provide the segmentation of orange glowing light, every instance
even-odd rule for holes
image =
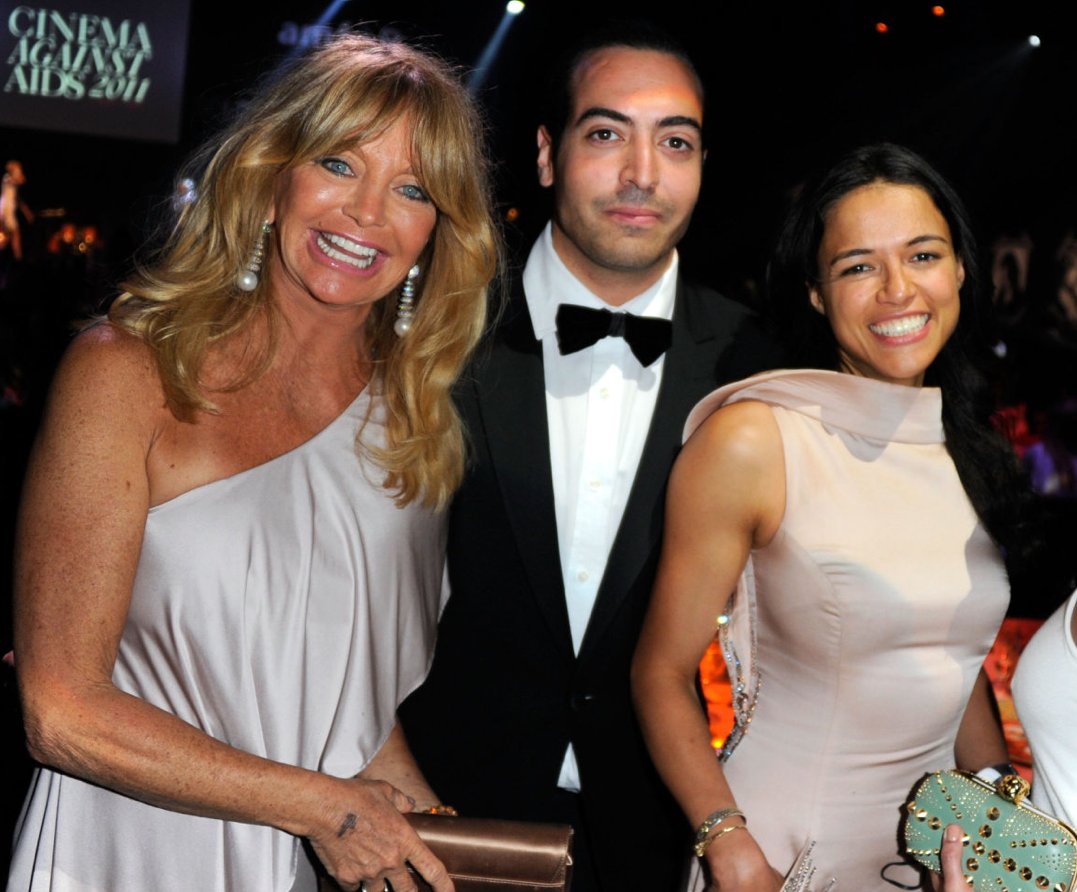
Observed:
[[[877,22],[875,25],[875,29],[877,33],[882,34],[886,34],[889,30],[889,26],[884,22]]]
[[[731,687],[724,660],[719,644],[716,640],[711,643],[700,664],[700,678],[706,702],[709,728],[712,738],[712,747],[719,750],[733,725],[733,717]]]
[[[940,5],[936,5],[932,7],[932,14],[937,17],[941,17],[945,15],[945,8]]]
[[[1031,778],[1031,756],[1026,736],[1014,710],[1010,683],[1014,668],[1025,645],[1042,623],[1041,619],[1009,617],[1004,622],[983,665],[991,681],[999,708],[1009,758],[1026,780]],[[734,724],[731,685],[719,643],[714,639],[699,664],[699,673],[705,699],[712,747],[716,750],[720,749]]]

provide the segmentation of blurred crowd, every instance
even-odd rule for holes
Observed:
[[[992,278],[995,298],[993,346],[996,357],[997,421],[1014,446],[1036,491],[1042,496],[1052,519],[1047,529],[1056,546],[1050,552],[1067,570],[1072,564],[1072,543],[1077,540],[1077,230],[1063,231],[1053,243],[1038,243],[1026,233],[998,238],[991,247]],[[1010,613],[1023,616],[1040,616],[1048,606],[1038,603],[1036,578],[1017,583]]]

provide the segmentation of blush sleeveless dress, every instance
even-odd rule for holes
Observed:
[[[1007,609],[1010,588],[998,550],[979,523],[944,444],[939,389],[906,387],[834,371],[772,371],[723,387],[702,400],[686,421],[685,439],[718,407],[745,399],[770,405],[781,434],[785,462],[786,502],[784,518],[772,543],[754,551],[725,617],[722,638],[734,687],[737,724],[722,755],[726,776],[753,835],[776,870],[788,871],[801,850],[810,845],[816,873],[810,888],[852,892],[894,891],[881,873],[888,863],[900,861],[898,838],[901,808],[923,773],[954,766],[954,739],[971,690]],[[904,862],[886,869],[886,877],[915,886],[919,874]],[[689,889],[704,887],[698,863],[693,863]]]
[[[337,418],[306,443],[262,465],[192,490],[149,510],[133,594],[113,676],[116,686],[169,712],[231,746],[270,759],[345,778],[360,771],[388,738],[399,702],[424,679],[431,659],[438,617],[448,591],[444,574],[445,518],[414,503],[399,509],[382,485],[383,472],[357,454],[355,437],[370,406],[369,387]],[[274,828],[189,815],[155,807],[43,767],[34,774],[17,829],[8,892],[264,892],[317,889],[316,876],[300,840]],[[363,443],[383,442],[382,407],[378,400],[363,431]]]

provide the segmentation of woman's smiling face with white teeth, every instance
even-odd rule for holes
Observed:
[[[359,308],[365,318],[371,305],[398,287],[425,247],[436,224],[437,212],[411,167],[411,123],[404,117],[376,138],[283,172],[278,179],[272,214],[278,249],[271,257],[268,274],[278,303],[288,300],[314,301],[327,305]]]
[[[960,309],[959,290],[964,279],[964,266],[954,252],[949,225],[926,191],[917,186],[877,182],[857,188],[840,198],[826,213],[824,234],[818,253],[819,283],[809,291],[813,306],[827,316],[837,343],[842,371],[893,383],[920,386],[925,372],[956,328]]]

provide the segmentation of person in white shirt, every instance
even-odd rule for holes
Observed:
[[[1077,724],[1077,591],[1073,591],[1036,631],[1019,656],[1011,686],[1017,716],[1027,736],[1033,761],[1031,799],[1036,807],[1073,827],[1077,827],[1077,746],[1074,740],[1074,729]],[[946,829],[941,854],[944,892],[964,892],[968,887],[964,878],[965,849],[959,824]]]
[[[428,681],[402,707],[401,720],[418,760],[443,798],[465,815],[570,822],[575,829],[573,891],[678,888],[691,833],[649,760],[629,697],[629,664],[652,586],[662,529],[666,478],[679,446],[679,432],[693,403],[715,385],[776,364],[777,355],[745,306],[682,280],[676,247],[688,228],[703,172],[703,86],[688,56],[664,34],[620,26],[619,30],[588,36],[566,57],[537,137],[539,181],[553,190],[554,216],[536,241],[499,324],[456,394],[473,449],[468,474],[451,507],[448,553],[451,592]]]

